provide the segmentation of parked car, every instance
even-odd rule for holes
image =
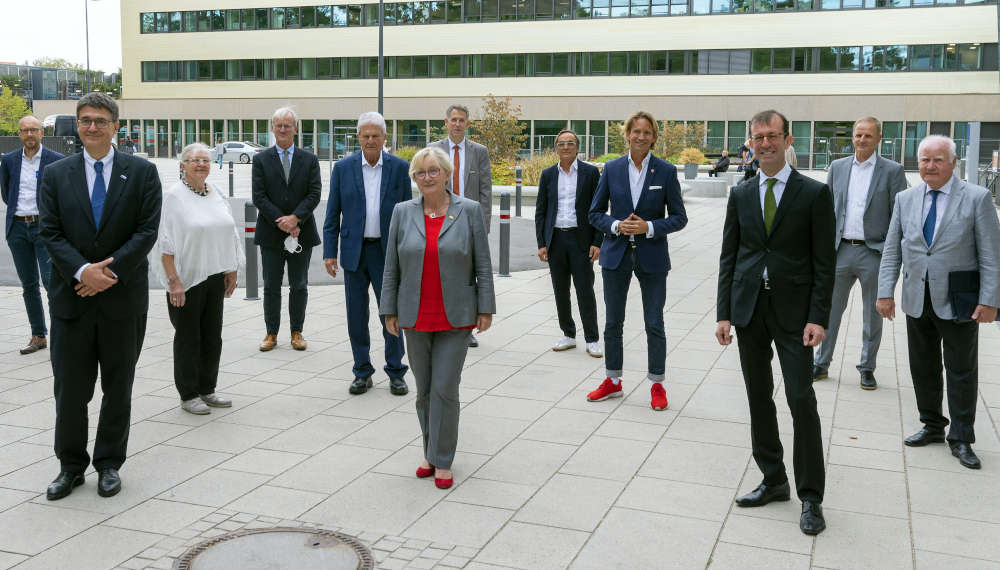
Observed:
[[[250,163],[256,153],[264,150],[264,147],[248,142],[237,142],[231,141],[223,143],[225,150],[223,156],[223,161],[227,162],[231,161],[246,164]],[[214,146],[210,153],[212,161],[218,161],[217,150]]]

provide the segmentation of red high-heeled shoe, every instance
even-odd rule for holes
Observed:
[[[442,489],[446,489],[450,488],[453,484],[454,479],[453,477],[445,479],[435,477],[435,484],[437,488]]]
[[[432,465],[429,469],[421,467],[418,467],[416,471],[416,476],[419,478],[426,478],[431,476],[435,474],[435,469]]]

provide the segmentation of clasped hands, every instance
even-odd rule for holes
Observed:
[[[400,330],[397,315],[385,315],[385,329],[391,334],[398,337],[400,336]],[[479,333],[484,332],[489,329],[492,323],[492,314],[478,314],[476,321],[476,328]]]
[[[115,260],[112,256],[100,262],[90,264],[83,270],[80,277],[80,281],[74,288],[77,294],[82,297],[90,297],[106,290],[117,283],[118,279],[108,267],[109,264]]]
[[[298,237],[300,230],[298,224],[300,220],[295,214],[289,214],[291,215],[282,216],[276,219],[275,222],[280,230],[290,234],[293,237]]]
[[[648,233],[649,228],[649,224],[634,213],[631,213],[628,218],[619,222],[617,226],[618,232],[625,235],[644,235]]]
[[[803,346],[812,347],[818,346],[825,338],[825,329],[820,325],[812,323],[807,323],[803,331]],[[732,344],[731,322],[727,320],[718,321],[715,336],[720,345],[726,346]]]

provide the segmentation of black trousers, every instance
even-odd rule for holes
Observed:
[[[288,267],[289,297],[289,316],[291,332],[302,332],[308,296],[308,269],[313,247],[307,247],[298,253],[290,253],[284,249],[260,246],[264,290],[263,301],[264,315],[267,334],[278,334],[281,320],[281,290],[286,262]]]
[[[222,347],[223,302],[225,294],[224,274],[220,273],[208,277],[206,281],[186,290],[184,307],[176,307],[170,304],[168,292],[168,314],[175,331],[173,343],[173,356],[175,385],[182,400],[187,400],[215,392]]]
[[[576,338],[576,326],[572,314],[570,296],[570,282],[571,276],[575,290],[586,342],[597,342],[599,338],[593,264],[589,257],[589,246],[582,249],[578,242],[578,230],[565,231],[553,228],[553,234],[548,251],[550,274],[553,286],[560,328],[566,337]]]
[[[136,362],[141,349],[146,327],[146,315],[113,320],[99,318],[95,311],[74,319],[52,318],[50,341],[56,409],[55,452],[64,471],[83,472],[90,461],[87,451],[88,431],[88,404],[93,397],[99,368],[103,395],[93,455],[93,464],[96,469],[121,467],[125,460],[129,433],[132,389]]]
[[[825,474],[821,427],[811,375],[813,349],[803,345],[802,338],[805,324],[794,330],[783,329],[776,314],[782,310],[781,301],[772,292],[762,288],[750,322],[745,328],[737,328],[737,340],[750,409],[753,458],[763,474],[765,484],[777,485],[787,481],[773,395],[774,389],[771,362],[773,355],[771,343],[776,347],[784,381],[786,399],[793,419],[793,465],[797,494],[800,499],[822,502],[825,485]]]
[[[947,436],[948,441],[975,443],[974,426],[978,389],[978,322],[960,323],[941,319],[935,314],[930,298],[930,291],[925,287],[923,314],[918,319],[907,315],[906,322],[910,371],[916,397],[920,420],[928,429],[941,432],[950,422],[942,413],[942,399],[944,390],[943,373],[947,378],[947,393],[951,424]]]

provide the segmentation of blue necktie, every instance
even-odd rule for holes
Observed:
[[[930,246],[933,240],[936,221],[936,201],[940,192],[939,190],[931,190],[931,203],[925,220],[923,226],[923,233],[926,243]]]
[[[97,161],[94,165],[96,175],[91,196],[91,201],[95,224],[95,226],[99,226],[102,214],[106,196],[106,186],[103,174],[103,162]]]

